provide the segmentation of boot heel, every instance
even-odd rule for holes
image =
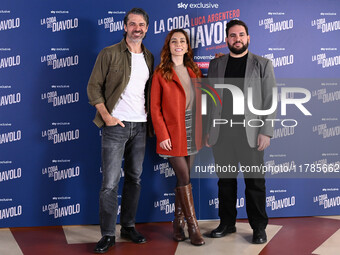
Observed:
[[[201,234],[199,229],[197,220],[196,218],[194,206],[192,192],[192,188],[191,184],[187,184],[189,185],[177,187],[176,189],[176,193],[179,194],[180,204],[181,202],[183,212],[185,217],[187,221],[189,235],[190,241],[191,239],[191,244],[198,246],[205,244],[205,242]]]
[[[176,242],[180,242],[185,240],[186,239],[184,231],[185,224],[184,217],[181,204],[179,200],[179,196],[175,189],[175,211],[174,215],[175,217],[173,221],[173,238]]]

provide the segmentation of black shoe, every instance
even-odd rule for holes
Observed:
[[[146,238],[138,232],[135,228],[136,227],[121,227],[121,237],[124,238],[128,239],[135,243],[141,244],[142,243],[146,243]]]
[[[265,229],[261,228],[259,229],[255,229],[253,230],[253,234],[252,243],[257,244],[262,244],[267,242],[267,238],[266,234]]]
[[[224,236],[230,233],[232,233],[236,232],[236,227],[234,226],[227,225],[220,223],[220,225],[215,229],[211,231],[210,236],[210,237],[215,238],[219,238]]]
[[[103,236],[97,244],[94,250],[95,253],[106,253],[109,249],[111,246],[115,245],[115,236]]]

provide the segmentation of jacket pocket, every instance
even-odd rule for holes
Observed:
[[[106,78],[108,85],[112,85],[112,88],[116,87],[119,83],[120,84],[124,83],[124,73],[125,73],[122,66],[120,65],[112,65],[109,70],[108,74]]]
[[[109,70],[109,72],[116,73],[123,71],[122,70],[120,65],[112,65]]]

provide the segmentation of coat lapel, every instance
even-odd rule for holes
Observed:
[[[218,70],[217,77],[221,77],[224,81],[225,73],[229,57],[229,54],[228,54],[226,55],[224,56],[226,57],[221,57],[221,62],[218,66]]]
[[[174,83],[177,85],[185,96],[185,92],[183,87],[178,76],[175,71],[173,67],[172,69],[173,73],[173,78],[172,78]],[[195,73],[190,69],[192,68],[186,67],[188,71],[190,77],[192,78],[196,78],[196,77]]]
[[[175,68],[172,68],[173,74],[173,78],[172,78],[175,83],[181,86],[181,83],[178,76],[177,75],[177,74],[174,69]]]
[[[215,83],[217,81],[219,82],[217,83],[224,84],[225,82],[225,73],[229,57],[229,54],[228,54],[221,57],[220,58],[220,63],[218,64],[218,68],[216,77],[219,77],[216,79],[217,78],[213,78]],[[216,90],[219,95],[222,102],[223,102],[223,89],[217,89],[216,87]],[[210,85],[214,87],[213,84],[210,84]]]
[[[247,61],[245,75],[244,89],[244,93],[245,95],[247,94],[246,92],[249,86],[250,86],[250,82],[254,71],[255,66],[255,62],[254,55],[250,52],[248,52],[248,56]]]
[[[188,72],[190,77],[193,78],[197,78],[196,74],[194,72],[191,68],[187,67]]]
[[[175,71],[173,67],[172,69],[173,73],[173,81],[181,87],[182,87],[180,80]],[[190,69],[192,68],[186,67],[188,71],[190,77],[193,78],[197,78],[195,73]]]

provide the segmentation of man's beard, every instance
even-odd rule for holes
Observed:
[[[228,41],[228,47],[231,52],[238,55],[243,53],[244,52],[248,49],[248,44],[249,46],[248,42],[245,44],[243,44],[243,47],[239,49],[237,49],[231,45],[230,45]]]
[[[128,35],[129,38],[132,42],[137,43],[141,42],[144,38],[145,37],[145,33],[142,33],[140,37],[135,38],[135,37],[132,36],[134,35],[130,36]]]

